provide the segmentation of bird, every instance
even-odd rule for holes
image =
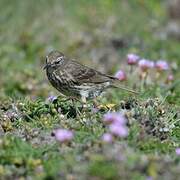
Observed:
[[[44,68],[45,71],[46,69],[46,74],[48,79],[53,87],[57,89],[60,93],[68,97],[71,97],[77,99],[81,98],[82,102],[87,103],[85,102],[89,99],[93,99],[101,95],[101,93],[110,88],[119,88],[128,91],[132,93],[138,93],[125,87],[121,86],[121,82],[115,77],[102,73],[94,69],[79,63],[73,59],[71,59],[64,55],[63,53],[56,50],[52,50],[46,57],[46,60]]]

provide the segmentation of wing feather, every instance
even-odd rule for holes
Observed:
[[[71,75],[73,80],[74,81],[78,84],[89,83],[97,83],[97,84],[110,81],[113,77],[109,76],[108,76],[93,69],[86,66],[85,66],[73,61],[69,61],[64,69],[68,72],[66,73]]]

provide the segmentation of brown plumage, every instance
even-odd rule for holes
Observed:
[[[120,82],[117,78],[107,75],[88,67],[81,64],[73,60],[68,59],[63,53],[56,51],[51,51],[46,58],[46,64],[44,68],[45,69],[46,69],[47,76],[50,82],[53,86],[54,87],[63,94],[67,96],[76,97],[81,97],[83,100],[88,99],[92,99],[98,96],[105,90],[108,88],[114,87],[119,88],[135,93],[135,92],[126,88],[120,86]]]

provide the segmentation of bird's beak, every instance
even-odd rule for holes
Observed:
[[[49,64],[46,64],[43,68],[43,70],[47,69],[47,68]]]
[[[46,56],[46,64],[43,68],[43,70],[47,69],[48,65],[49,65],[48,62],[48,56]]]

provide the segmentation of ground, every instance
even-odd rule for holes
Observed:
[[[46,1],[20,1],[16,0],[12,1],[0,0],[0,31],[1,35],[0,42],[0,145],[0,179],[67,179],[71,180],[78,179],[91,179],[95,180],[104,179],[143,179],[177,179],[180,175],[180,157],[176,151],[180,146],[180,121],[179,112],[180,100],[179,73],[178,68],[180,64],[180,41],[167,36],[166,29],[168,22],[168,15],[165,1],[121,0],[97,0],[86,1],[82,0],[72,1],[74,0],[60,1],[56,0]],[[71,101],[67,101],[48,83],[43,67],[47,53],[53,49],[61,50],[69,57],[103,72],[113,75],[120,69],[126,70],[127,78],[123,85],[136,90],[140,93],[136,95],[117,89],[112,89],[98,99],[98,108],[93,107],[92,102],[88,101],[88,106],[81,111],[81,105],[78,101],[75,109]],[[128,136],[123,138],[116,137],[112,143],[103,143],[101,136],[109,130],[103,121],[104,114],[112,111],[124,113],[127,120]],[[134,67],[131,72],[126,62],[127,53],[136,53],[141,57],[155,61],[159,59],[167,60],[171,69],[166,72],[157,72],[151,69],[144,85],[142,73],[138,67]],[[53,135],[53,131],[59,128],[67,129],[73,131],[75,137],[68,143],[59,143]],[[165,83],[168,73],[173,73],[174,81]],[[52,96],[59,96],[58,99],[52,100]],[[80,114],[75,113],[78,107],[81,112]]]

